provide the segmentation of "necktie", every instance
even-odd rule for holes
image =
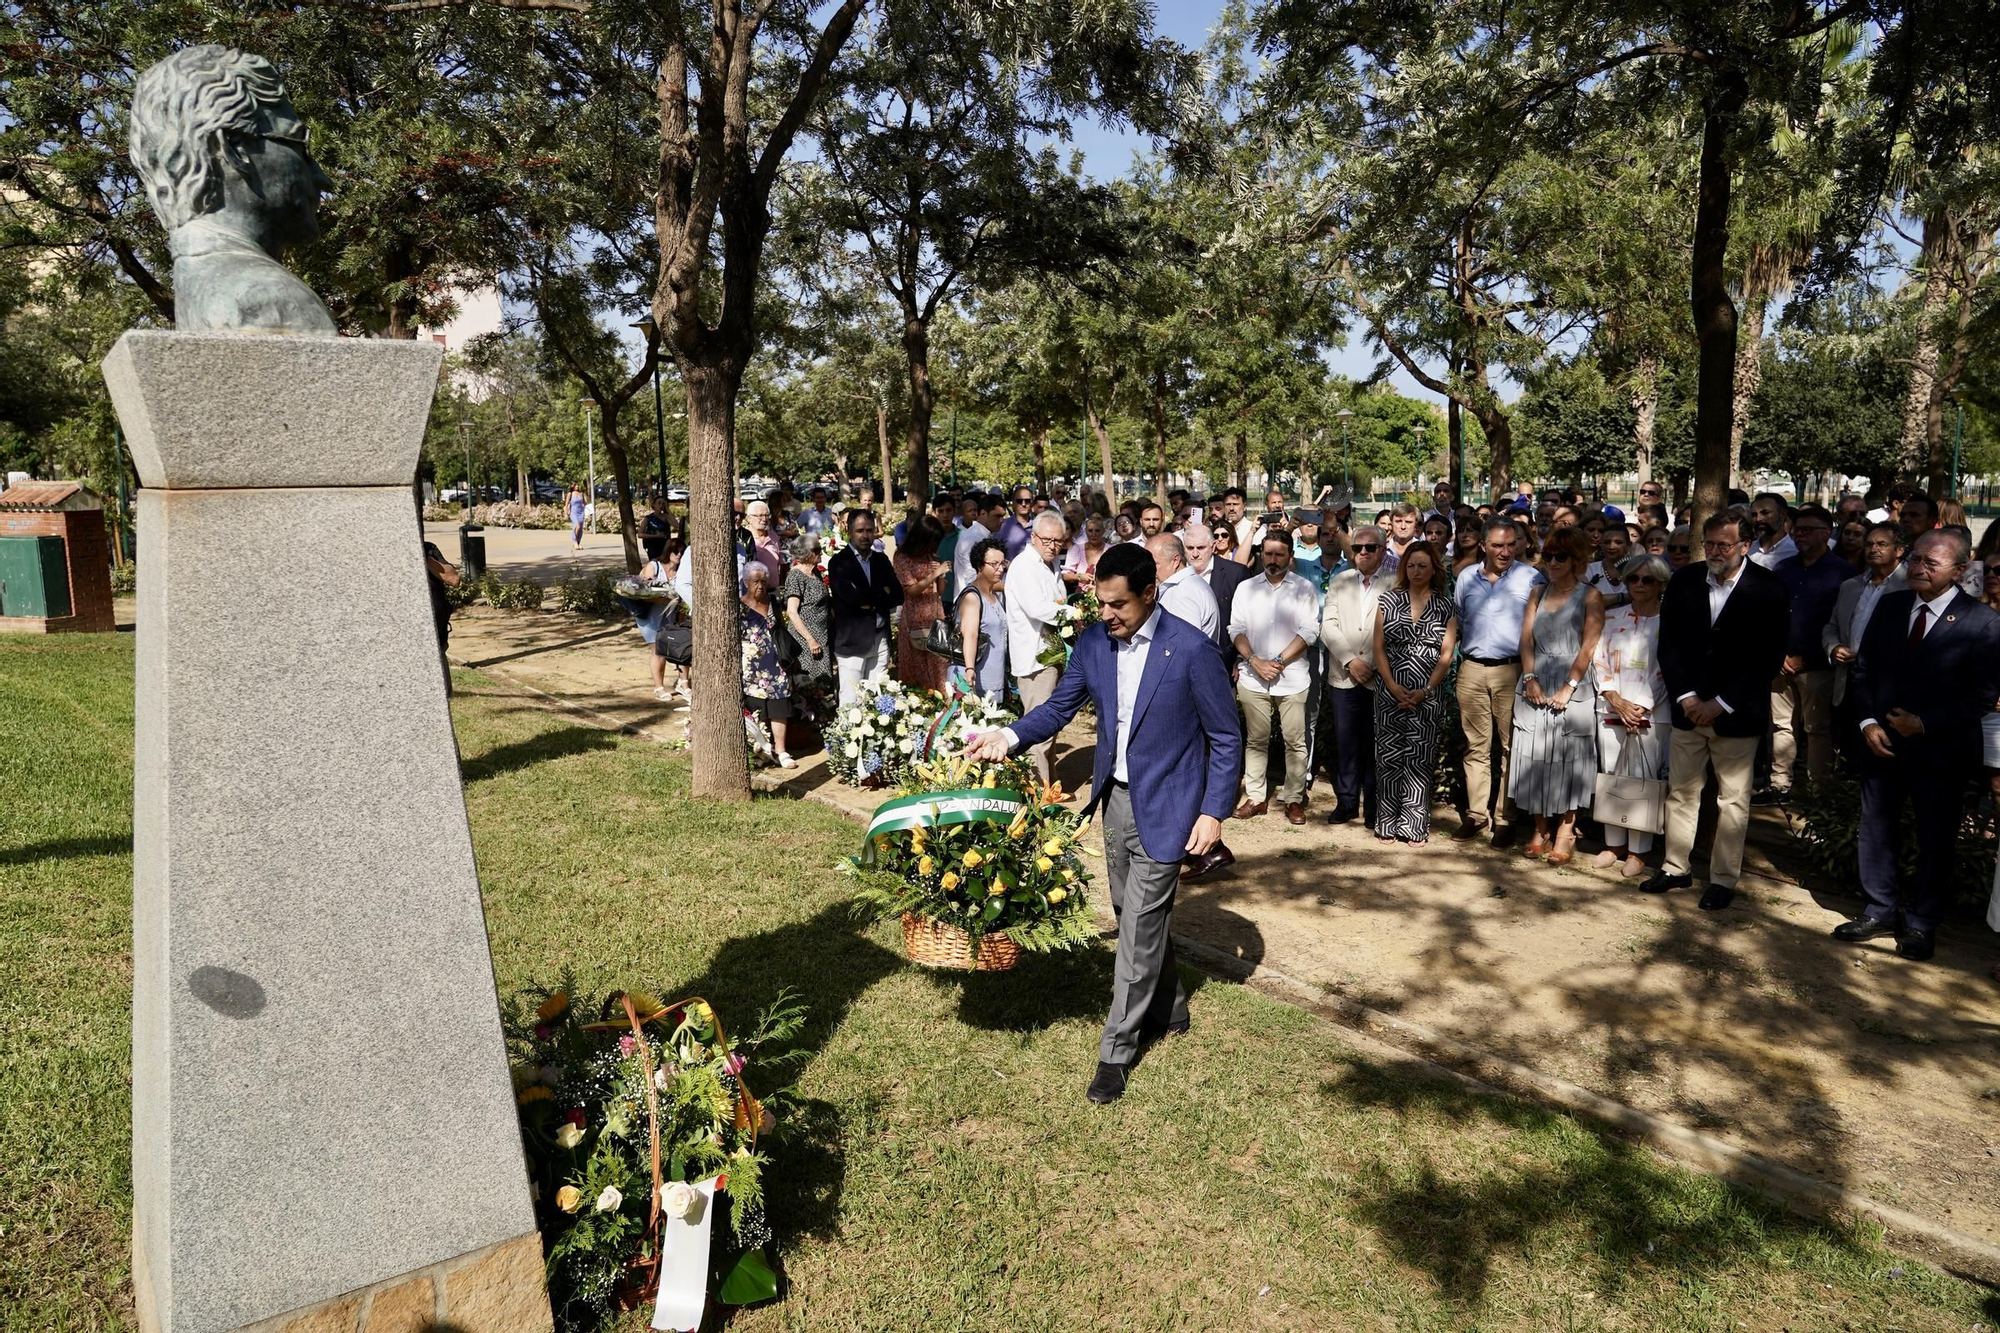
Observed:
[[[1920,646],[1925,636],[1928,612],[1928,605],[1920,603],[1918,609],[1918,615],[1912,624],[1907,643],[1908,648],[1913,651]]]

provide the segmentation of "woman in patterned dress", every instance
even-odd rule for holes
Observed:
[[[1423,845],[1428,839],[1432,785],[1442,736],[1443,699],[1440,688],[1456,648],[1458,622],[1454,604],[1439,575],[1441,555],[1431,543],[1417,540],[1406,549],[1399,563],[1396,586],[1382,596],[1374,633],[1374,658],[1381,679],[1375,701],[1377,805],[1376,836],[1381,840]]]
[[[1660,779],[1667,776],[1669,724],[1664,708],[1668,696],[1658,660],[1660,602],[1669,574],[1664,558],[1643,552],[1627,557],[1617,570],[1630,603],[1607,611],[1593,662],[1597,691],[1599,769],[1602,773]],[[1654,832],[1603,823],[1605,847],[1593,864],[1606,870],[1619,862],[1624,851],[1622,874],[1631,879],[1645,873],[1644,855],[1653,847]]]
[[[787,631],[800,646],[796,673],[805,689],[834,682],[834,668],[830,645],[830,596],[821,559],[820,538],[809,531],[793,538],[790,548],[793,563],[779,595],[786,612]]]
[[[1519,810],[1535,815],[1536,831],[1523,853],[1532,859],[1546,856],[1550,865],[1564,865],[1574,856],[1576,813],[1592,801],[1597,771],[1594,654],[1606,614],[1600,594],[1583,581],[1591,546],[1581,528],[1559,525],[1544,546],[1542,569],[1548,581],[1532,590],[1525,612],[1521,643],[1521,673],[1514,713],[1509,795]]]
[[[787,749],[787,727],[791,714],[791,684],[778,658],[776,636],[776,613],[771,598],[772,572],[762,563],[752,562],[745,566],[742,600],[742,689],[744,710],[768,725],[779,765],[787,769],[796,766]]]
[[[951,566],[934,558],[945,531],[936,519],[927,514],[912,522],[890,563],[904,590],[898,638],[898,677],[906,686],[942,692],[949,663],[921,646],[942,613],[939,588],[944,577],[951,572]]]

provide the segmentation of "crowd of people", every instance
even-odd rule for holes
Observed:
[[[1835,932],[1848,941],[1894,932],[1904,957],[1929,958],[1949,889],[1955,835],[1982,768],[2000,767],[2000,523],[1975,545],[1962,508],[1905,488],[1824,506],[1738,493],[1696,531],[1645,481],[1631,510],[1554,491],[1468,506],[1440,482],[1427,509],[1399,502],[1357,518],[1351,496],[1329,488],[1293,503],[1273,489],[1254,510],[1238,487],[1203,500],[1178,490],[1159,500],[944,490],[884,530],[871,493],[834,507],[836,488],[781,489],[738,506],[746,708],[770,726],[782,765],[794,697],[848,703],[880,672],[932,690],[956,685],[1029,713],[1054,695],[1063,674],[1045,652],[1066,606],[1092,589],[1108,552],[1141,545],[1159,608],[1197,629],[1221,657],[1241,727],[1240,791],[1231,816],[1307,822],[1315,783],[1329,793],[1327,822],[1363,821],[1384,844],[1425,845],[1435,809],[1454,809],[1453,840],[1480,840],[1558,866],[1595,841],[1595,862],[1658,894],[1689,886],[1704,789],[1713,786],[1717,815],[1700,906],[1717,911],[1733,900],[1752,806],[1787,802],[1795,786],[1843,770],[1860,781],[1864,912]],[[1195,879],[1232,863],[1221,838],[1180,871]],[[1057,737],[1050,732],[1027,751],[1046,779]],[[651,554],[688,577],[671,532]],[[1917,873],[1898,876],[1900,840],[1914,836]]]

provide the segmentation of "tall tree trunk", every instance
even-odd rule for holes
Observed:
[[[1248,488],[1248,448],[1247,431],[1240,429],[1235,432],[1233,443],[1233,464],[1231,474],[1231,486]]]
[[[749,798],[746,743],[741,704],[741,649],[740,598],[735,578],[733,498],[737,481],[733,421],[741,374],[739,366],[699,364],[683,361],[689,432],[689,559],[694,559],[692,677],[704,684],[691,701],[689,735],[693,763],[691,795],[738,802]]]
[[[615,414],[601,408],[599,442],[611,464],[616,487],[622,541],[628,574],[636,574],[642,563],[633,508],[628,451],[621,431],[615,423]]]
[[[1049,431],[1046,424],[1037,424],[1030,431],[1037,493],[1046,495],[1049,491],[1046,458],[1046,448]]]
[[[1513,488],[1511,422],[1507,414],[1491,407],[1481,406],[1472,409],[1475,419],[1479,421],[1490,450],[1489,487],[1493,502],[1498,505],[1503,494],[1511,493]]]
[[[925,505],[929,497],[931,475],[929,445],[934,405],[934,389],[928,362],[929,349],[927,325],[921,318],[909,317],[905,322],[902,339],[907,358],[910,395],[910,413],[906,431],[906,446],[909,503],[913,507]]]
[[[1456,399],[1448,397],[1446,403],[1448,450],[1448,477],[1454,492],[1462,501],[1469,499],[1465,487],[1462,407]]]
[[[1167,505],[1167,449],[1166,384],[1164,371],[1157,371],[1152,386],[1151,405],[1155,439],[1155,498],[1164,509]]]
[[[1630,395],[1635,417],[1635,461],[1639,482],[1653,481],[1654,444],[1659,398],[1660,361],[1657,355],[1647,354],[1639,359],[1630,384]]]
[[[894,491],[893,458],[887,421],[886,405],[879,397],[875,402],[879,456],[879,464],[881,471],[881,493],[879,497],[882,515],[887,515],[894,509]],[[878,519],[879,526],[886,530],[891,524]]]
[[[1115,512],[1118,503],[1113,468],[1113,462],[1110,439],[1105,424],[1094,408],[1086,402],[1087,419],[1090,430],[1098,443],[1103,480],[1103,493],[1112,505]]]
[[[1697,535],[1708,516],[1724,507],[1730,483],[1730,445],[1734,405],[1733,384],[1737,346],[1737,313],[1728,291],[1725,262],[1728,241],[1732,166],[1729,141],[1748,88],[1740,75],[1724,74],[1705,111],[1700,158],[1690,280],[1690,308],[1698,340],[1698,370],[1695,483],[1690,520]]]
[[[1939,326],[1951,294],[1949,251],[1950,221],[1946,215],[1934,214],[1924,219],[1921,261],[1925,270],[1925,285],[1917,316],[1916,334],[1905,404],[1899,454],[1899,476],[1912,481],[1926,474],[1932,457],[1933,399],[1939,355]]]
[[[1761,340],[1769,296],[1761,275],[1754,270],[1746,275],[1744,296],[1735,358],[1730,441],[1730,485],[1740,484],[1742,473],[1742,447],[1755,396],[1761,379]]]

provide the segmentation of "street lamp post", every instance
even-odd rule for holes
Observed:
[[[657,324],[649,312],[631,326],[642,330],[654,347],[652,377],[655,401],[658,474],[658,493],[664,498],[667,486],[667,469],[664,442],[664,419],[659,376],[659,360],[656,337]]]
[[[1351,477],[1348,454],[1348,426],[1355,413],[1343,407],[1335,414],[1341,426],[1343,473],[1343,484],[1348,490],[1352,499]]]
[[[584,410],[586,429],[587,467],[587,508],[594,510],[596,495],[594,479],[594,438],[593,425],[590,413],[597,406],[593,397],[585,396],[578,401]]]
[[[468,523],[472,521],[472,470],[469,432],[470,420],[461,414],[456,423],[465,453],[465,472],[463,494],[464,521]]]

